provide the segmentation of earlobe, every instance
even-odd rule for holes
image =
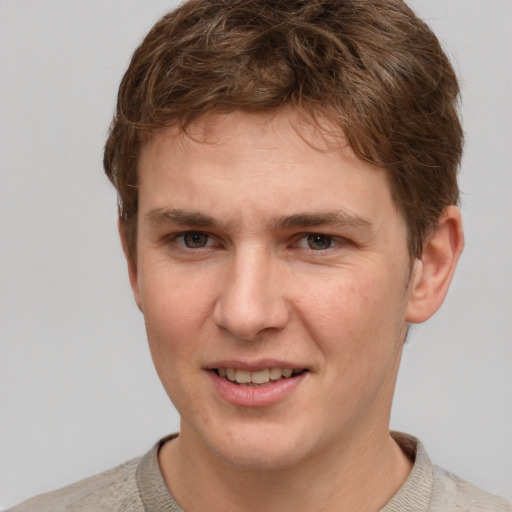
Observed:
[[[123,222],[119,217],[118,222],[118,230],[122,246],[123,252],[125,256],[127,263],[129,278],[134,298],[138,308],[142,311],[139,286],[138,279],[137,264],[134,260],[129,251],[127,242],[125,234],[125,228]]]
[[[435,230],[426,241],[421,256],[415,262],[409,288],[409,297],[405,320],[412,323],[421,323],[428,319],[440,308],[447,294],[459,258],[464,246],[464,238],[460,210],[455,206],[448,206],[443,211]]]

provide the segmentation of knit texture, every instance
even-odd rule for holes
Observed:
[[[158,452],[161,446],[176,435],[163,438],[143,457],[129,461],[115,468],[66,487],[62,489],[35,497],[13,508],[9,512],[90,512],[94,511],[117,512],[184,512],[167,489],[158,464]],[[389,502],[380,512],[512,512],[512,505],[505,500],[490,494],[432,464],[421,443],[411,436],[398,433],[391,433],[408,457],[415,462],[407,480]]]

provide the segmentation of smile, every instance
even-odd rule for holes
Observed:
[[[219,376],[225,378],[231,382],[235,382],[238,384],[258,386],[267,384],[272,381],[278,381],[282,379],[288,379],[294,375],[297,375],[305,371],[302,369],[282,368],[275,367],[271,368],[267,368],[256,371],[251,371],[243,369],[231,368],[218,368],[215,371]]]

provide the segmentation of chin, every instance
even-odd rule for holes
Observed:
[[[292,432],[288,429],[273,425],[269,426],[256,425],[249,428],[238,428],[215,438],[203,438],[211,452],[219,459],[231,466],[248,471],[277,471],[291,468],[301,463],[314,451],[314,446],[308,447],[312,440],[308,438],[305,432]]]
[[[273,443],[264,445],[251,445],[243,442],[243,446],[236,447],[217,453],[217,456],[226,463],[241,470],[256,472],[262,472],[286,470],[299,464],[302,458],[300,454],[294,449],[287,450],[283,446],[279,446]]]

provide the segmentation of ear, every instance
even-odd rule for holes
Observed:
[[[464,246],[464,238],[460,210],[455,206],[448,206],[443,211],[435,230],[427,240],[420,258],[414,262],[413,274],[409,286],[409,298],[406,313],[406,321],[413,323],[421,323],[431,317],[442,305],[453,277],[457,263]]]
[[[125,227],[121,219],[122,218],[118,218],[118,230],[122,246],[123,252],[125,256],[127,263],[129,277],[130,283],[134,297],[136,303],[138,308],[142,311],[139,285],[138,278],[137,263],[130,254],[125,233]]]

